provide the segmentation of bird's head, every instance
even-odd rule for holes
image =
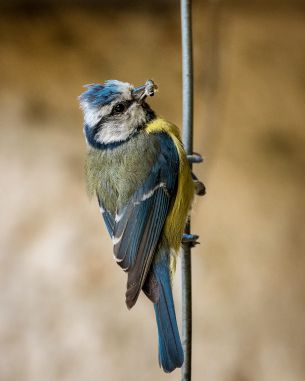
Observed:
[[[84,132],[88,144],[95,148],[99,148],[111,144],[125,141],[145,126],[145,124],[156,116],[145,100],[148,95],[152,96],[157,87],[151,80],[148,80],[145,85],[135,88],[131,84],[114,80],[110,80],[102,84],[93,84],[85,86],[88,89],[79,97],[80,105],[84,115]]]

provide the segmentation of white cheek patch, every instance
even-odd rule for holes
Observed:
[[[102,127],[96,136],[96,141],[97,141],[103,144],[106,144],[114,142],[122,141],[126,140],[133,131],[133,128],[132,130],[128,129],[128,128],[124,123],[116,124],[112,121],[104,123]]]
[[[101,107],[97,107],[86,101],[81,101],[80,106],[83,112],[85,124],[86,124],[90,127],[94,127],[103,117],[110,114],[113,108],[113,106],[121,101],[130,100],[132,99],[131,94],[131,87],[122,86],[121,95],[115,98],[115,100],[108,104]]]
[[[86,99],[80,102],[80,106],[83,112],[85,125],[87,125],[90,129],[93,128],[104,118],[100,127],[99,131],[95,136],[96,141],[102,144],[107,144],[126,140],[131,135],[132,135],[137,128],[145,123],[146,119],[146,114],[141,105],[135,102],[131,104],[129,108],[125,112],[120,115],[111,115],[114,106],[121,102],[132,101],[131,85],[124,83],[118,83],[120,94],[110,103],[99,107],[94,105]]]
[[[146,120],[146,116],[144,111],[142,107],[137,104],[132,104],[126,113],[122,115],[121,120],[109,120],[109,122],[105,122],[100,130],[96,136],[96,140],[100,143],[105,144],[127,140],[129,136],[133,134],[137,127],[144,124]]]

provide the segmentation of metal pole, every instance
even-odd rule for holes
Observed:
[[[184,145],[187,155],[192,155],[193,151],[193,64],[192,41],[192,16],[191,12],[192,0],[181,0],[181,23],[182,47],[183,105],[183,130],[182,132]],[[181,260],[182,282],[182,343],[184,351],[184,363],[182,368],[181,381],[191,381],[192,359],[192,284],[191,261],[191,245],[183,245]],[[190,221],[185,228],[185,234],[190,234]]]

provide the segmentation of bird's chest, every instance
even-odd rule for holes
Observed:
[[[149,135],[144,132],[115,148],[104,150],[97,150],[93,149],[89,151],[86,164],[86,173],[89,193],[98,195],[103,201],[104,206],[112,213],[122,206],[126,204],[136,190],[144,181],[149,173],[154,162],[159,152],[159,144],[157,139],[151,134]]]

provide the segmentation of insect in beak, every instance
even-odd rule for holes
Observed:
[[[142,103],[148,95],[149,96],[154,96],[154,93],[158,90],[158,86],[151,80],[147,80],[145,84],[141,86],[134,88],[132,91],[133,96],[136,98],[138,103]]]

